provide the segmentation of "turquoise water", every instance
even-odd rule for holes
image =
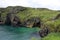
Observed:
[[[38,35],[39,28],[31,28],[19,27],[15,27],[9,26],[3,25],[5,26],[0,26],[0,40],[33,40],[31,39],[39,40],[40,38],[39,33]]]

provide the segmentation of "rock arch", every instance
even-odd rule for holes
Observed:
[[[39,17],[33,17],[25,21],[25,26],[28,27],[40,27],[41,25],[41,21]]]
[[[21,24],[20,19],[16,16],[15,16],[12,23],[13,25],[20,26]]]

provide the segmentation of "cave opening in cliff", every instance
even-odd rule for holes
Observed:
[[[40,27],[41,25],[41,23],[39,21],[38,23],[34,23],[33,26],[34,27]]]

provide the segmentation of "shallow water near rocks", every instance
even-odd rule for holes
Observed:
[[[31,40],[35,38],[35,40],[39,40],[40,38],[39,33],[38,35],[39,28],[31,28],[19,27],[8,26],[4,25],[3,27],[1,24],[0,29],[0,40]]]

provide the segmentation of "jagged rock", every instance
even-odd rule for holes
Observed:
[[[11,13],[8,13],[6,17],[5,25],[6,24],[7,25],[11,25]]]
[[[40,18],[36,17],[33,17],[25,21],[25,26],[28,27],[40,27],[41,25],[41,23]]]
[[[8,7],[6,8],[10,11],[7,11],[10,13],[7,13],[5,24],[10,25],[22,25],[19,18],[16,16],[16,13],[20,12],[18,11],[22,11],[26,8],[18,6],[14,7],[10,6],[12,7]]]
[[[10,13],[8,13],[6,17],[6,19],[5,24],[8,25],[19,26],[20,26],[21,23],[19,18],[16,16],[14,16]]]
[[[21,26],[21,24],[20,19],[16,16],[15,16],[12,22],[12,25],[15,26]]]
[[[39,33],[40,37],[44,37],[48,35],[49,31],[50,30],[46,27],[42,29],[39,31]]]

